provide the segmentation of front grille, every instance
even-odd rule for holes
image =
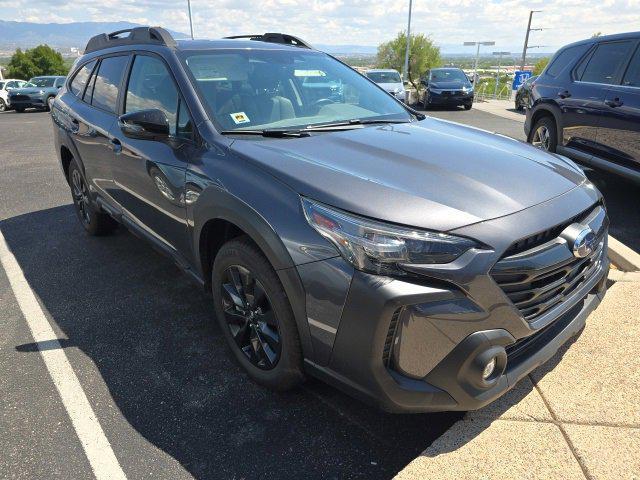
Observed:
[[[392,348],[399,317],[402,308],[398,308],[394,313],[392,317],[388,331],[383,350],[383,364],[388,367],[390,364],[391,352]]]
[[[525,319],[530,322],[567,299],[596,273],[600,264],[604,248],[606,229],[606,215],[602,207],[598,206],[584,217],[585,223],[592,222],[596,224],[597,246],[589,256],[582,258],[575,258],[564,240],[557,238],[564,228],[556,234],[558,226],[522,241],[524,244],[536,246],[521,252],[522,246],[512,247],[507,251],[516,251],[517,253],[503,257],[494,267],[491,272],[492,277]],[[552,234],[556,235],[540,245],[540,239],[548,238]],[[573,224],[573,219],[563,225]]]

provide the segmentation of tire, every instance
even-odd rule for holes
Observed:
[[[535,124],[531,131],[529,142],[534,146],[543,150],[555,153],[557,145],[557,129],[556,124],[553,118],[548,116],[542,116]]]
[[[524,110],[524,108],[520,103],[516,101],[515,104],[515,110],[519,112]]]
[[[3,112],[7,110],[7,105],[3,99],[1,97],[0,100],[0,112]]]
[[[472,108],[472,103],[467,103],[469,104],[464,104],[464,109],[468,111],[469,110]]]
[[[212,270],[212,288],[216,317],[228,345],[234,357],[255,382],[272,390],[281,391],[292,389],[304,380],[301,349],[297,328],[291,307],[283,287],[272,266],[255,244],[248,237],[244,236],[232,240],[222,246],[215,258]]]
[[[18,113],[23,113],[25,110],[25,108],[23,107],[15,107],[15,111]]]
[[[89,235],[96,236],[101,236],[112,232],[119,224],[109,215],[96,210],[89,198],[85,179],[76,162],[72,160],[69,167],[68,180],[71,189],[72,197],[76,214],[81,224]]]

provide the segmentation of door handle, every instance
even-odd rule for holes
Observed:
[[[571,97],[571,93],[567,90],[563,90],[565,91],[561,91],[556,95],[560,98],[563,99]]]
[[[122,145],[119,139],[118,139],[114,137],[110,139],[110,143],[114,153],[119,154],[122,150]]]
[[[617,97],[613,99],[612,100],[608,99],[604,102],[606,105],[612,108],[614,108],[619,107],[623,105],[623,101],[619,100],[621,99]]]

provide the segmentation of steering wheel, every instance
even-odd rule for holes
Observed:
[[[311,106],[319,109],[322,106],[336,103],[335,101],[328,98],[321,98],[314,102],[313,102]]]

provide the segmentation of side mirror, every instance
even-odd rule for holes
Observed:
[[[146,109],[122,115],[118,120],[118,125],[125,136],[132,138],[154,140],[160,140],[169,137],[170,132],[168,119],[166,115],[162,110],[156,109]]]
[[[62,88],[62,85],[59,85],[55,88],[60,89]]]

